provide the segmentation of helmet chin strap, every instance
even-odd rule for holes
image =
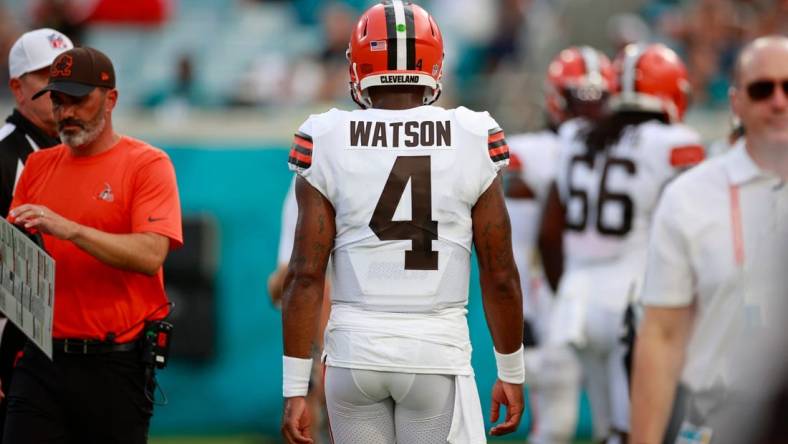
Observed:
[[[357,64],[352,62],[352,68],[355,80],[350,82],[350,90],[351,96],[354,102],[358,104],[362,109],[372,108],[372,103],[366,91],[362,91],[360,87],[359,78],[357,70]]]
[[[669,120],[673,123],[682,121],[679,115],[678,107],[671,101],[663,99],[665,111],[668,116]]]
[[[367,109],[368,107],[362,103],[362,102],[359,98],[358,94],[357,94],[355,86],[351,83],[350,90],[350,94],[352,99],[359,107],[363,109]]]
[[[442,85],[438,81],[437,86],[433,91],[431,88],[425,87],[424,90],[423,105],[430,105],[438,100],[442,92]]]
[[[443,67],[441,66],[436,79],[436,87],[430,93],[430,88],[425,88],[424,102],[423,100],[424,105],[430,105],[436,102],[441,95],[442,91],[442,85],[440,81],[442,77],[442,71]]]

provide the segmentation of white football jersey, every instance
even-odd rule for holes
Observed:
[[[556,183],[566,212],[566,229],[564,239],[567,269],[592,262],[626,259],[631,260],[639,266],[644,261],[652,214],[664,186],[682,170],[701,161],[705,155],[699,136],[694,130],[683,124],[665,124],[654,120],[625,128],[618,143],[595,155],[589,154],[582,136],[582,126],[577,126],[561,133],[565,148],[561,155]]]
[[[558,135],[551,130],[507,136],[507,140],[510,151],[510,159],[509,172],[518,175],[535,194],[534,198],[505,198],[511,222],[513,251],[520,278],[523,297],[523,315],[532,322],[538,324],[547,319],[550,295],[542,291],[543,283],[541,273],[534,271],[531,266],[534,257],[543,208],[551,185],[554,179],[559,158],[560,146]],[[537,330],[543,330],[537,326]]]
[[[511,157],[517,156],[521,164],[521,177],[535,193],[538,201],[545,202],[551,185],[554,179],[559,160],[561,145],[558,135],[554,132],[549,130],[544,130],[539,132],[520,134],[512,136],[507,136],[507,140]]]
[[[330,365],[378,370],[453,373],[468,373],[470,369],[470,346],[464,314],[468,296],[472,234],[471,209],[508,161],[508,148],[498,125],[487,113],[478,113],[462,108],[447,110],[432,105],[405,110],[374,109],[350,111],[332,110],[323,114],[311,116],[299,129],[291,151],[290,166],[328,199],[335,211],[336,235],[331,259],[332,311],[326,333],[326,356]],[[391,350],[386,347],[387,339],[395,339]]]

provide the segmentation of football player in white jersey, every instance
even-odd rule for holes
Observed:
[[[629,426],[628,349],[621,339],[623,335],[622,320],[629,304],[637,294],[644,274],[648,235],[653,211],[663,187],[684,169],[701,161],[705,155],[699,135],[681,122],[686,107],[689,85],[684,64],[672,50],[661,44],[626,46],[615,62],[616,90],[609,102],[612,113],[588,129],[565,134],[568,143],[561,155],[557,177],[546,207],[540,238],[546,274],[557,294],[549,340],[575,345],[583,366],[584,380],[591,404],[595,439],[613,443],[626,442]]]
[[[547,126],[543,131],[521,134],[507,137],[510,150],[510,164],[505,175],[504,188],[507,208],[511,219],[514,254],[520,276],[523,296],[525,364],[533,422],[528,438],[529,442],[536,444],[546,443],[559,444],[571,442],[575,433],[578,409],[580,374],[579,364],[572,350],[566,345],[546,346],[553,293],[546,284],[541,268],[532,266],[534,261],[541,213],[558,164],[561,144],[558,134],[559,126],[570,119],[592,122],[602,116],[605,103],[612,89],[613,75],[612,64],[604,54],[593,48],[585,46],[565,48],[549,64],[546,77],[546,92]]]
[[[510,227],[498,171],[507,166],[509,154],[504,134],[490,115],[461,108],[447,110],[430,105],[439,96],[444,44],[438,26],[425,10],[408,2],[393,0],[374,5],[362,15],[352,33],[348,52],[352,98],[365,109],[348,112],[334,109],[311,117],[297,131],[289,162],[298,175],[296,187],[299,215],[283,300],[283,392],[285,399],[282,431],[287,443],[309,443],[309,412],[305,403],[310,367],[309,351],[319,315],[327,264],[331,257],[332,305],[324,342],[325,386],[331,435],[336,443],[478,443],[486,441],[480,403],[470,363],[471,347],[466,317],[472,245],[477,251],[484,308],[495,349],[498,378],[492,390],[492,423],[498,420],[501,403],[506,405],[506,418],[489,432],[497,436],[517,430],[523,411],[522,305],[519,278],[512,254]]]

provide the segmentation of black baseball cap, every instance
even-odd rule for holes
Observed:
[[[115,88],[115,74],[113,65],[109,58],[99,50],[89,47],[79,47],[64,52],[57,56],[50,67],[49,82],[47,86],[33,95],[34,100],[49,91],[57,91],[71,96],[82,97],[90,93],[97,87],[103,87],[111,89]]]

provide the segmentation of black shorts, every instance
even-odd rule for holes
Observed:
[[[0,341],[0,381],[3,393],[9,394],[13,375],[13,370],[18,353],[22,350],[27,340],[23,332],[8,320],[2,332],[2,338]],[[5,398],[0,401],[0,442],[2,442],[3,428],[5,421],[7,406],[7,401]]]
[[[95,444],[142,444],[147,442],[150,419],[153,411],[153,405],[146,394],[153,382],[148,376],[136,350],[84,355],[55,351],[52,362],[35,346],[28,342],[15,370],[14,383],[8,396],[8,409],[3,439],[5,443]]]

